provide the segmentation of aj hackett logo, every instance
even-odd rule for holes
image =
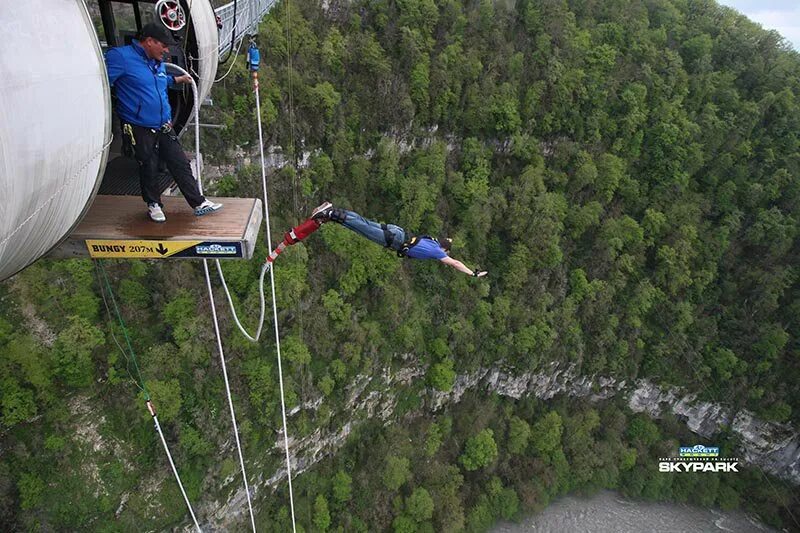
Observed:
[[[719,457],[719,447],[707,447],[698,444],[692,447],[679,447],[679,453],[680,457]]]
[[[660,458],[659,467],[659,472],[738,472],[738,458],[719,458],[719,447],[706,447],[700,444],[690,447],[679,447],[679,458]]]
[[[238,250],[235,245],[227,245],[212,244],[208,245],[199,245],[195,247],[196,253],[200,255],[233,255],[237,254]]]

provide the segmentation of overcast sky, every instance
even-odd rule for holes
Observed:
[[[800,0],[716,0],[721,4],[734,8],[755,22],[759,23],[766,29],[772,29],[776,30],[791,43],[795,50],[800,51]]]

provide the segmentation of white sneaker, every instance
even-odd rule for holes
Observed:
[[[311,214],[311,218],[317,220],[324,222],[328,220],[330,212],[333,207],[331,203],[326,201],[314,209]]]
[[[211,202],[210,200],[206,199],[205,201],[194,209],[194,214],[197,216],[201,216],[209,213],[214,212],[222,208],[224,204]]]
[[[151,220],[155,222],[162,223],[166,221],[166,217],[161,207],[156,203],[148,204],[148,214]]]

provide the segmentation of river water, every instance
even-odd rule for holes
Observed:
[[[739,533],[776,532],[776,530],[739,511],[721,511],[674,503],[661,503],[634,501],[612,491],[604,491],[587,499],[576,496],[567,496],[552,503],[540,513],[523,519],[520,523],[500,523],[493,529],[492,533],[526,533],[530,532],[545,533],[693,533],[706,532],[710,533],[729,532]]]

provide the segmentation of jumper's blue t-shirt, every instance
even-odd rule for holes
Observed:
[[[432,259],[441,260],[447,256],[446,252],[441,247],[439,243],[432,239],[426,237],[422,237],[417,244],[409,249],[407,255],[408,257],[418,259]]]

